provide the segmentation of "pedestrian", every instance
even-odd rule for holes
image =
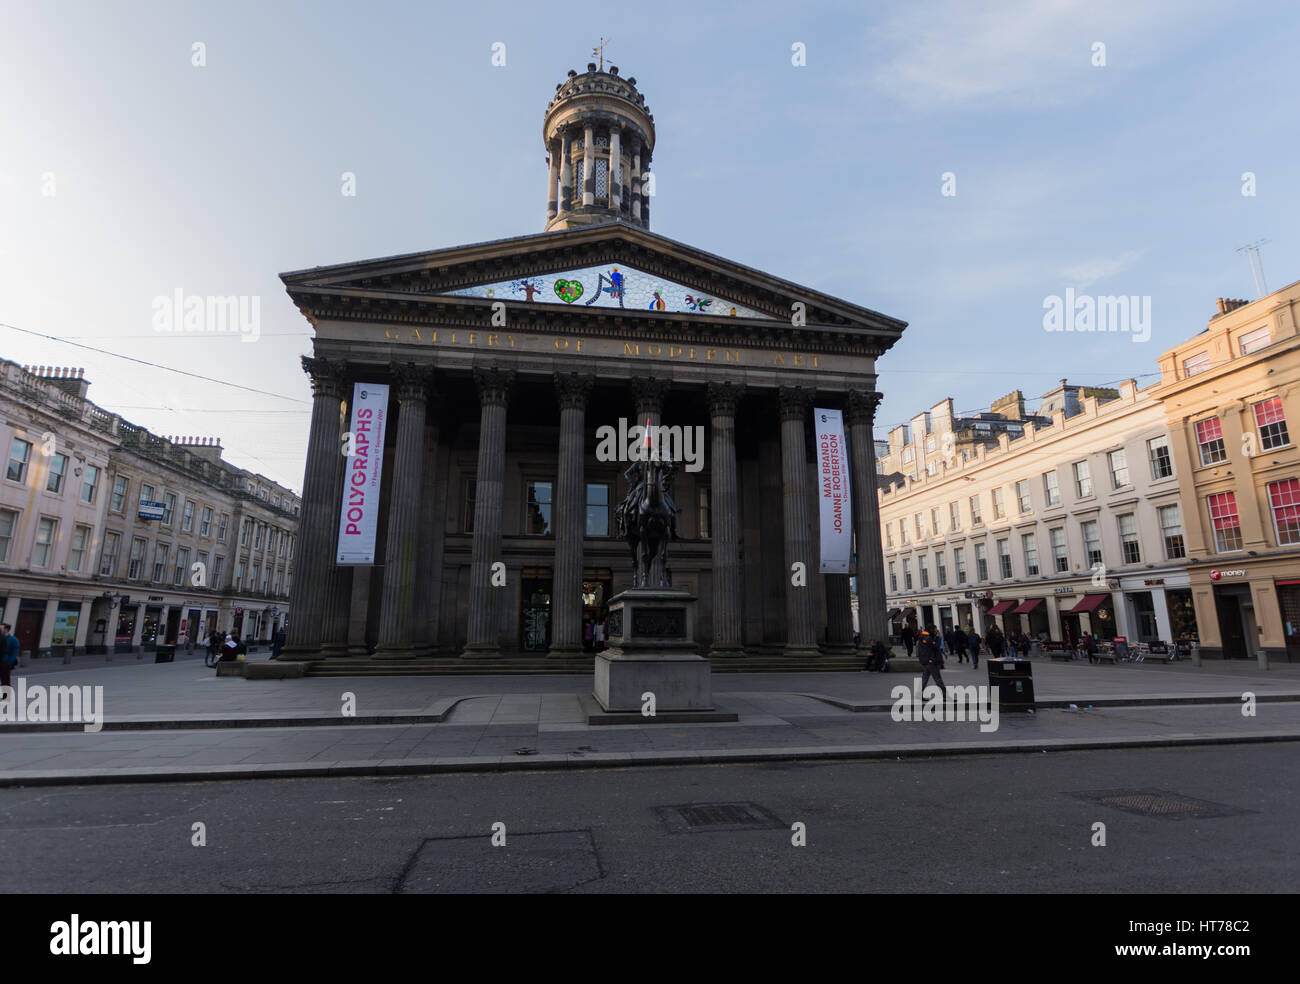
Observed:
[[[973,627],[967,635],[967,645],[970,658],[974,669],[978,669],[980,650],[983,641],[977,631]]]
[[[902,641],[906,649],[908,658],[912,658],[916,635],[911,623],[904,624],[901,634]]]
[[[916,651],[923,670],[922,685],[922,693],[926,690],[932,677],[942,693],[947,693],[940,672],[943,665],[942,657],[935,640],[928,632],[922,632]]]
[[[985,641],[991,656],[995,658],[1001,658],[1005,650],[1006,640],[999,628],[994,624],[988,631],[986,635]]]
[[[1090,631],[1084,633],[1081,639],[1081,645],[1088,658],[1089,663],[1097,663],[1097,647],[1095,638]]]
[[[228,662],[237,660],[238,654],[238,647],[235,638],[232,634],[227,634],[221,647],[221,654],[219,658],[219,662]]]
[[[959,663],[964,661],[968,643],[967,634],[959,625],[953,629],[951,650],[956,656]]]
[[[20,652],[20,641],[12,632],[11,624],[7,623],[0,625],[0,686],[11,687],[11,672],[18,664]]]
[[[279,660],[286,641],[286,633],[283,627],[279,627],[275,633],[272,642],[272,660]]]
[[[605,650],[605,624],[603,620],[594,621],[593,630],[593,641],[594,647],[597,652]]]

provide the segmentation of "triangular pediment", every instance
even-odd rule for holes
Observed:
[[[714,317],[721,316],[767,319],[771,316],[741,304],[624,264],[599,264],[549,274],[529,276],[446,291],[447,295],[544,303],[573,307],[702,314]]]

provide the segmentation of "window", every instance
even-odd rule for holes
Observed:
[[[958,584],[966,582],[966,572],[964,556],[964,548],[959,547],[954,549],[954,562],[955,580]]]
[[[1093,495],[1093,486],[1088,462],[1084,460],[1072,464],[1077,498],[1085,498]]]
[[[933,435],[929,435],[925,441],[925,449],[926,453],[933,453],[936,449],[936,437]]]
[[[1214,531],[1216,551],[1221,553],[1242,550],[1242,538],[1234,492],[1227,492],[1209,496],[1207,500],[1212,527]]]
[[[1008,538],[997,540],[1000,568],[1000,576],[1004,579],[1008,579],[1013,577],[1013,571],[1010,547]]]
[[[945,586],[947,582],[946,563],[944,553],[935,553],[935,565],[937,586]]]
[[[922,519],[922,514],[917,512],[914,516],[914,528],[916,537],[919,542],[925,535]]]
[[[1032,505],[1030,495],[1029,484],[1027,480],[1021,480],[1016,483],[1016,493],[1018,501],[1018,506],[1020,514],[1026,514],[1032,511]]]
[[[110,531],[105,533],[104,543],[101,552],[101,559],[99,573],[103,576],[112,576],[116,574],[120,541],[120,533]]]
[[[1038,559],[1035,535],[1031,533],[1022,535],[1022,548],[1025,560],[1026,576],[1039,575]]]
[[[261,588],[261,594],[268,594],[270,587],[270,581],[272,570],[271,565],[268,564],[262,573]]]
[[[241,590],[244,573],[245,565],[243,560],[240,560],[236,563],[231,588],[236,591]]]
[[[286,557],[287,542],[289,538],[289,534],[287,530],[281,532],[278,539],[278,556],[282,557]]]
[[[85,553],[91,534],[91,530],[88,526],[79,525],[74,528],[74,533],[70,547],[68,566],[70,572],[81,572]]]
[[[972,526],[982,525],[981,503],[979,494],[970,497],[969,504]]]
[[[221,514],[220,518],[217,538],[219,542],[224,543],[227,537],[229,517],[227,514]]]
[[[30,442],[15,438],[12,445],[6,476],[7,480],[20,483],[24,482],[30,457],[32,446]]]
[[[142,538],[133,538],[129,560],[128,575],[129,580],[138,580],[142,574],[142,566],[147,542]]]
[[[274,587],[274,594],[279,595],[282,593],[283,569],[278,567],[275,574]]]
[[[154,490],[151,485],[143,484],[141,486],[139,501],[141,507],[148,502],[152,502],[154,498]]]
[[[911,570],[910,565],[910,560],[903,560],[904,582],[905,589],[910,591],[913,587]]]
[[[68,463],[68,456],[59,453],[51,454],[47,478],[47,491],[56,494],[62,494]]]
[[[995,520],[1001,519],[1006,516],[1003,489],[999,487],[992,490],[991,497],[992,497],[993,515]]]
[[[886,547],[889,549],[893,549],[894,544],[893,537],[893,522],[886,522],[884,526],[886,541]]]
[[[295,540],[291,537],[289,538],[287,558],[291,561],[293,559],[294,545]],[[286,581],[286,592],[287,590],[287,579]]]
[[[249,545],[252,533],[252,520],[245,518],[242,523],[241,530],[240,545],[245,547]]]
[[[194,524],[195,502],[191,500],[186,500],[183,507],[182,526],[182,532],[189,533],[193,531]]]
[[[931,508],[931,525],[933,532],[936,536],[940,535],[941,531],[940,512],[939,508]]]
[[[1253,408],[1256,424],[1259,431],[1260,442],[1262,450],[1271,450],[1287,446],[1290,442],[1284,411],[1280,397],[1276,397],[1254,404]]]
[[[162,522],[163,526],[169,528],[172,526],[177,499],[176,495],[172,493],[164,493],[164,508]]]
[[[891,560],[888,564],[890,588],[891,593],[897,591],[896,563]]]
[[[1227,458],[1220,420],[1215,416],[1195,423],[1195,430],[1199,449],[1201,464],[1204,466],[1224,462]]]
[[[1147,445],[1153,481],[1173,476],[1173,469],[1167,434],[1148,440]]]
[[[1054,573],[1063,573],[1068,571],[1068,554],[1066,544],[1065,532],[1063,528],[1057,528],[1049,531],[1049,538],[1053,559]]]
[[[174,585],[179,587],[184,584],[189,565],[189,554],[190,552],[188,548],[179,548],[177,555],[174,574]]]
[[[267,542],[267,552],[272,555],[275,554],[279,531],[274,528],[270,528],[269,530]]]
[[[119,513],[123,512],[125,500],[129,490],[129,480],[124,476],[119,475],[114,477],[114,482],[110,506],[113,511]]]
[[[1273,516],[1278,545],[1295,544],[1300,543],[1300,479],[1291,478],[1268,484],[1269,501]]]
[[[588,535],[608,535],[608,486],[588,486]],[[697,490],[697,527],[699,539],[707,539],[711,537],[711,489],[707,486],[699,486]],[[592,532],[592,523],[593,519],[591,501],[593,488],[602,489],[605,497],[603,528],[603,532]]]
[[[1240,336],[1239,343],[1241,356],[1247,355],[1269,345],[1271,341],[1271,335],[1269,326],[1265,326]]]
[[[96,466],[88,465],[84,468],[81,495],[81,501],[92,505],[95,500],[100,474],[100,469]]]
[[[263,547],[267,528],[265,524],[257,524],[255,532],[254,549],[260,551]]]
[[[1099,527],[1096,521],[1081,522],[1081,530],[1087,561],[1090,568],[1103,564]]]
[[[986,545],[982,543],[977,543],[974,548],[977,570],[977,581],[982,582],[988,580],[988,575],[987,552]]]
[[[212,589],[217,590],[220,586],[222,576],[224,572],[224,556],[217,555],[214,560],[212,575],[209,585]]]
[[[906,447],[903,452],[902,459],[903,463],[912,463],[915,459],[915,449],[912,447]]]
[[[37,568],[44,568],[49,566],[52,548],[54,541],[57,521],[47,517],[43,517],[39,520],[32,557],[32,567]]]
[[[900,519],[898,525],[900,537],[900,545],[905,546],[909,544],[906,521],[905,519]]]
[[[955,501],[950,504],[950,530],[956,532],[961,529],[958,505]]]
[[[1121,448],[1108,453],[1108,460],[1113,489],[1117,489],[1130,485],[1130,480],[1125,449]]]
[[[602,198],[608,198],[609,194],[608,183],[608,160],[602,159],[598,159],[594,161],[595,175],[595,196]]]
[[[1060,496],[1057,476],[1055,470],[1043,474],[1043,484],[1045,499],[1045,507],[1051,507],[1060,505]]]
[[[15,510],[0,509],[0,562],[7,562],[17,520],[18,514]]]
[[[921,588],[929,588],[929,575],[925,556],[918,556],[918,568]]]
[[[1135,516],[1130,513],[1118,516],[1117,521],[1122,552],[1122,563],[1127,564],[1135,564],[1141,562],[1141,555]]]
[[[1184,378],[1189,378],[1205,371],[1211,368],[1210,356],[1208,352],[1203,352],[1184,360],[1183,366],[1184,370]]]
[[[205,583],[202,585],[191,585],[197,587],[205,586],[210,587],[215,587],[215,580],[209,580],[210,573],[209,570],[209,554],[205,551],[199,551],[196,555],[196,562],[201,566],[202,578]]]
[[[205,538],[210,537],[213,517],[213,511],[212,507],[205,507],[201,515],[200,524],[200,536]]]
[[[258,587],[259,581],[261,574],[261,567],[260,563],[253,563],[248,581],[247,590],[250,592],[256,592]]]
[[[1158,514],[1166,559],[1178,559],[1186,556],[1186,552],[1179,508],[1176,504],[1158,508]]]
[[[155,582],[162,582],[165,577],[167,560],[170,548],[170,544],[159,541],[156,545],[152,580]]]
[[[464,503],[463,532],[468,533],[473,533],[476,501],[476,479],[465,479]]]
[[[525,534],[543,536],[552,534],[552,510],[553,482],[527,482]]]

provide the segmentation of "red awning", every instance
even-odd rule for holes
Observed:
[[[1001,615],[1017,604],[1015,601],[1001,601],[992,607],[986,614],[992,616]]]
[[[1108,593],[1100,594],[1088,594],[1073,607],[1067,614],[1086,613],[1091,612],[1104,602],[1106,602],[1110,597]]]
[[[1025,614],[1030,612],[1036,607],[1042,603],[1044,599],[1038,598],[1026,600],[1010,612],[1010,614]]]

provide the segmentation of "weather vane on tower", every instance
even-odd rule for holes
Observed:
[[[612,39],[601,36],[599,44],[593,50],[593,56],[598,58],[599,71],[603,72],[603,54],[605,47],[609,44]]]

